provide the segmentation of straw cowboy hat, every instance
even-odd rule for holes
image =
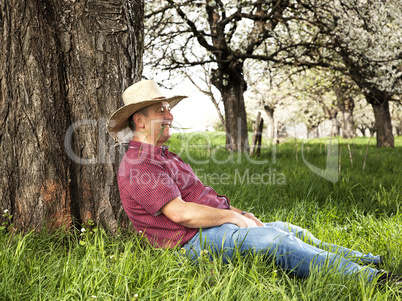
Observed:
[[[125,105],[112,114],[109,120],[107,128],[110,134],[114,139],[121,140],[122,135],[118,133],[124,133],[128,134],[129,128],[129,117],[139,110],[150,105],[163,101],[167,101],[172,108],[187,96],[178,96],[168,97],[164,96],[160,88],[154,80],[143,80],[132,85],[125,90],[122,96],[124,104]],[[131,136],[132,138],[132,132],[130,131]]]

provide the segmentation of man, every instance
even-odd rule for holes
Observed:
[[[165,97],[153,80],[145,80],[130,86],[123,94],[124,106],[111,116],[108,126],[108,130],[114,138],[120,138],[119,133],[126,131],[128,127],[132,135],[127,152],[121,162],[118,175],[118,182],[121,199],[124,209],[137,231],[145,236],[151,244],[157,247],[168,248],[180,246],[194,259],[205,249],[221,255],[226,261],[233,257],[236,252],[263,252],[285,270],[300,277],[307,277],[313,268],[324,268],[347,275],[361,276],[371,281],[379,274],[378,282],[401,281],[398,276],[383,272],[369,266],[363,266],[355,262],[377,265],[381,263],[381,257],[370,254],[365,254],[335,245],[324,243],[302,228],[282,222],[263,223],[250,212],[246,212],[231,206],[227,197],[219,195],[210,187],[204,185],[197,177],[189,165],[185,163],[175,154],[170,152],[164,144],[171,136],[171,129],[173,118],[170,109],[186,96]]]

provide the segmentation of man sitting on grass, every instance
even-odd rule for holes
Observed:
[[[210,187],[203,184],[194,173],[191,167],[175,154],[170,152],[164,144],[171,136],[171,127],[173,119],[170,109],[186,96],[164,97],[156,83],[149,79],[130,86],[123,94],[124,106],[114,113],[109,121],[108,130],[115,139],[129,127],[132,139],[129,143],[129,147],[120,164],[118,175],[118,182],[121,200],[125,211],[138,232],[143,234],[151,244],[157,247],[168,248],[180,246],[195,260],[205,248],[215,254],[220,254],[226,262],[233,257],[235,252],[248,253],[264,253],[283,269],[300,277],[308,277],[312,268],[325,269],[345,275],[364,277],[369,282],[376,278],[378,283],[395,282],[402,283],[400,277],[363,264],[380,265],[382,257],[362,253],[339,246],[322,242],[306,230],[288,223],[280,222],[263,223],[251,213],[231,206],[228,198],[218,194]]]

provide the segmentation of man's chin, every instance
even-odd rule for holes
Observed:
[[[166,138],[169,139],[172,135],[172,129],[170,127],[166,127],[163,132],[164,136],[168,137]]]
[[[163,144],[169,140],[171,138],[172,134],[170,133],[166,135],[161,135],[161,137],[159,137],[158,142],[159,144]]]

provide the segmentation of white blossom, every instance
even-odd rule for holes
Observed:
[[[402,51],[400,47],[402,44],[402,20],[399,0],[380,1],[354,0],[347,6],[344,1],[338,0],[326,2],[325,6],[320,8],[321,21],[326,23],[327,27],[331,28],[344,50],[350,54],[349,58],[364,77],[366,83],[382,91],[397,94],[402,93],[402,85],[398,83],[401,77],[401,57]],[[330,13],[334,18],[326,18],[326,13]]]

